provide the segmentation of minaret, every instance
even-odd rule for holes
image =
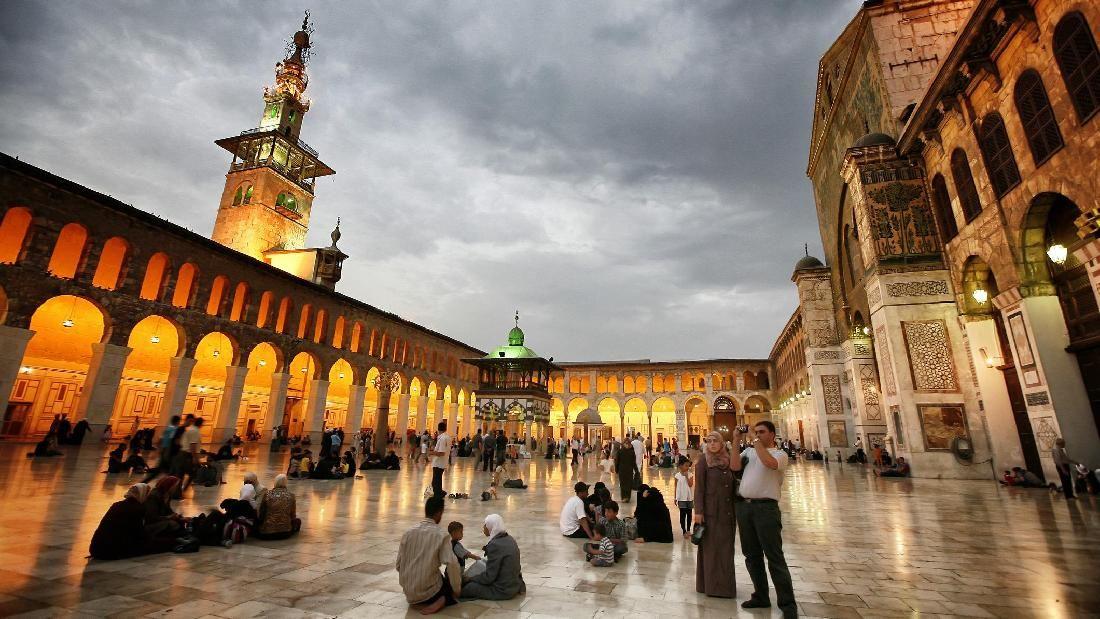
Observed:
[[[299,138],[303,117],[309,109],[309,101],[304,95],[308,82],[305,68],[309,58],[311,25],[307,11],[301,29],[294,34],[285,58],[276,65],[275,85],[264,89],[265,107],[258,127],[244,131],[239,135],[218,140],[216,144],[233,153],[212,236],[213,240],[258,259],[274,263],[268,251],[303,250],[308,229],[316,177],[334,174],[333,170],[319,160],[317,152]]]

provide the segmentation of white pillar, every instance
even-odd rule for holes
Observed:
[[[249,369],[245,366],[227,366],[225,384],[218,411],[212,439],[215,445],[219,445],[232,437],[236,429],[245,380]]]
[[[106,425],[110,422],[121,377],[126,360],[132,349],[127,347],[100,343],[93,343],[92,348],[93,352],[84,384],[76,409],[76,418],[87,420],[94,435],[98,436]]]
[[[403,446],[405,446],[406,433],[408,428],[409,414],[409,394],[403,393],[398,395],[397,427],[395,434],[395,439],[401,441]]]
[[[160,417],[158,421],[158,427],[161,431],[167,426],[173,416],[182,416],[185,401],[193,370],[197,362],[196,358],[185,357],[174,357],[169,360],[170,365],[165,387]]]
[[[366,387],[362,385],[356,385],[354,384],[349,386],[348,406],[345,425],[348,426],[344,429],[349,435],[359,430],[365,426],[365,409],[364,402]]]
[[[281,426],[286,405],[288,387],[291,376],[285,373],[273,373],[272,376],[267,405],[267,412],[264,426],[259,430],[261,435],[260,442],[266,444],[271,443],[271,431],[275,426]]]
[[[456,405],[450,402],[443,401],[442,407],[443,415],[447,422],[448,432],[454,437],[458,437],[458,431],[457,410]]]
[[[322,437],[324,417],[329,381],[325,380],[312,380],[306,404],[304,434],[308,434],[313,445],[319,445]]]
[[[11,393],[18,377],[27,345],[35,332],[30,330],[6,326],[0,326],[0,414],[4,413],[7,409]]]
[[[427,417],[428,412],[427,407],[428,400],[426,396],[421,396],[417,398],[417,405],[416,410],[417,414],[416,419],[416,424],[415,428],[418,434],[422,433],[426,429]]]
[[[993,468],[998,471],[1026,465],[1009,395],[1002,370],[996,367],[1004,362],[1006,352],[1001,349],[995,321],[991,319],[967,321],[965,325],[972,361],[981,394],[993,461]]]
[[[464,435],[472,435],[476,428],[473,427],[472,408],[468,405],[462,404],[464,405],[459,405],[460,412],[462,419],[462,426]]]

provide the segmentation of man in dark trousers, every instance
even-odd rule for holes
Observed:
[[[782,549],[781,514],[778,502],[785,469],[788,462],[787,454],[775,445],[775,425],[769,421],[761,421],[754,426],[755,440],[742,452],[743,476],[738,492],[740,498],[735,511],[742,549],[748,571],[754,586],[754,592],[749,600],[742,603],[744,609],[771,607],[768,586],[768,576],[765,570],[765,559],[776,591],[777,603],[785,619],[797,618],[797,608],[790,574]],[[732,444],[737,445],[741,441],[740,433],[735,430]]]

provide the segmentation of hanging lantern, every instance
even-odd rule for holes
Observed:
[[[976,288],[972,293],[972,297],[976,303],[984,305],[989,300],[989,294],[985,289],[981,288]]]
[[[1047,255],[1052,262],[1059,265],[1063,265],[1066,261],[1068,256],[1068,251],[1067,247],[1061,244],[1053,244],[1047,250]]]

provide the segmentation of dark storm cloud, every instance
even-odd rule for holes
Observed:
[[[348,261],[340,290],[487,349],[503,338],[512,310],[519,307],[532,346],[559,359],[740,357],[765,355],[796,301],[788,276],[804,242],[818,245],[811,196],[804,174],[817,59],[856,11],[856,1],[759,2],[333,3],[314,6],[315,46],[308,93],[314,102],[302,135],[339,174],[318,182],[310,241],[324,244],[336,216],[341,215]],[[0,149],[207,235],[211,226],[229,158],[211,142],[258,123],[261,90],[300,19],[300,6],[282,3],[6,2],[0,12],[0,103],[7,112],[0,126]]]

